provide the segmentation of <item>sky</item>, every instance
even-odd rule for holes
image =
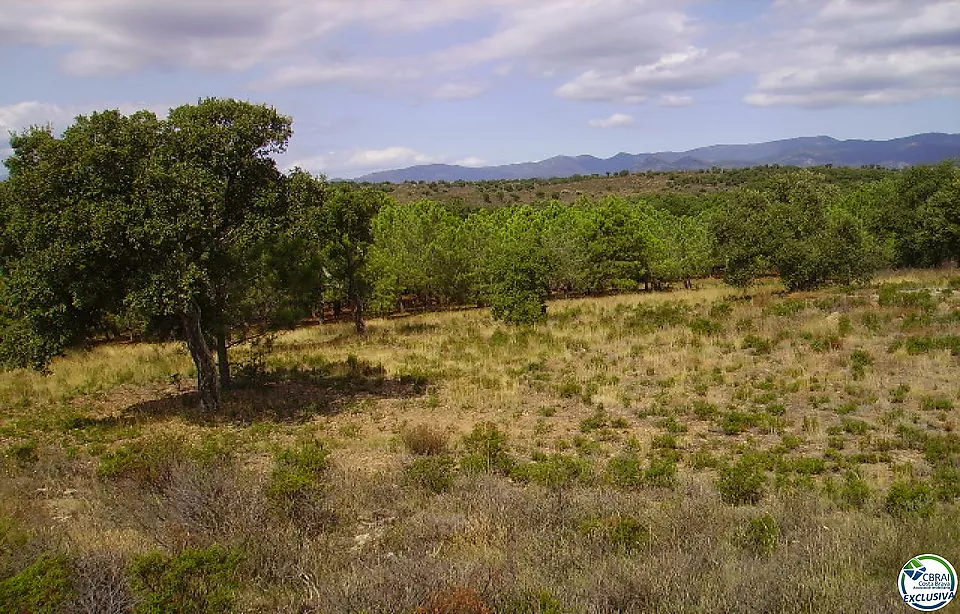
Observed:
[[[683,150],[719,143],[747,143],[802,136],[827,135],[837,138],[887,139],[923,132],[960,132],[960,0],[164,0],[0,0],[0,134],[48,122],[61,131],[78,115],[106,109],[165,111],[207,97],[232,97],[270,105],[294,119],[294,135],[279,164],[333,177],[355,177],[368,172],[427,163],[451,163],[475,166],[539,160],[557,155],[634,153]],[[0,140],[0,158],[10,154],[6,141]]]

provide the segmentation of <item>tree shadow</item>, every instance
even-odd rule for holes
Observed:
[[[198,394],[192,391],[134,404],[124,410],[121,417],[138,421],[178,417],[192,424],[248,424],[265,421],[280,422],[302,422],[318,415],[335,415],[356,402],[365,399],[406,398],[422,395],[428,384],[426,378],[406,376],[390,379],[381,365],[374,365],[353,359],[309,369],[288,368],[266,371],[240,373],[230,388],[222,392],[221,407],[215,412],[206,412],[201,409]]]

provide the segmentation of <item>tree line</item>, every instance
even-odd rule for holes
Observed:
[[[377,186],[328,181],[299,169],[282,173],[275,160],[292,137],[292,120],[269,107],[228,99],[208,99],[173,109],[164,120],[145,110],[126,116],[114,110],[80,117],[59,136],[46,126],[11,134],[10,176],[0,186],[0,362],[4,367],[45,369],[53,357],[116,330],[134,331],[146,337],[183,339],[196,366],[201,404],[210,411],[219,405],[221,389],[231,385],[230,347],[271,330],[292,326],[326,306],[348,307],[358,332],[363,333],[366,314],[399,311],[411,296],[418,306],[489,305],[495,318],[516,325],[546,319],[545,300],[552,295],[659,289],[716,273],[735,285],[748,285],[759,276],[779,275],[789,291],[864,280],[882,266],[932,266],[960,258],[960,170],[950,163],[909,169],[843,189],[814,172],[773,170],[761,188],[739,188],[704,196],[580,197],[572,204],[553,201],[469,212],[426,201],[400,205]]]

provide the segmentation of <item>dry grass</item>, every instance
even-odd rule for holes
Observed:
[[[483,309],[373,321],[362,339],[340,324],[303,328],[280,335],[267,365],[278,378],[266,391],[232,391],[225,415],[203,420],[191,407],[188,358],[176,345],[107,345],[57,360],[48,376],[20,372],[0,375],[2,475],[0,506],[0,569],[9,576],[44,551],[68,552],[76,563],[80,603],[122,608],[132,599],[122,572],[139,553],[219,544],[243,553],[240,571],[249,587],[236,596],[247,611],[385,612],[486,611],[504,612],[733,611],[898,611],[895,574],[908,557],[927,550],[960,560],[958,404],[960,365],[956,355],[912,341],[960,334],[960,292],[948,292],[947,273],[901,271],[882,280],[906,292],[932,288],[933,308],[878,304],[879,286],[784,296],[773,283],[742,292],[709,282],[692,291],[554,301],[546,325],[520,330],[497,325]],[[717,478],[746,479],[750,467],[763,482],[745,507],[721,502]],[[499,456],[479,462],[462,438],[481,422],[493,424],[483,432]],[[324,473],[301,462],[283,450],[309,450],[321,441],[333,467]],[[921,494],[906,500],[889,495],[893,484],[909,484]],[[438,455],[413,466],[410,455]]]

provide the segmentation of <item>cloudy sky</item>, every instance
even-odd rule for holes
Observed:
[[[960,132],[960,0],[163,0],[0,0],[0,132],[48,122],[64,128],[75,115],[105,108],[164,110],[208,96],[233,97],[268,103],[294,118],[295,135],[281,163],[340,178],[431,161],[478,165],[537,160],[559,154],[612,155],[825,134],[839,138],[883,139],[929,131]]]

